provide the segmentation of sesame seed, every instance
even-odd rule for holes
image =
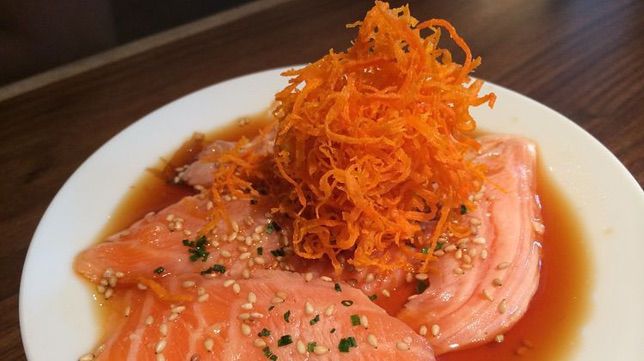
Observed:
[[[171,308],[171,312],[174,313],[180,314],[181,313],[184,311],[185,311],[186,307],[184,306],[176,306]]]
[[[459,267],[455,267],[453,270],[454,273],[458,275],[463,275],[465,273],[463,269]]]
[[[272,304],[277,304],[285,302],[283,301],[285,300],[279,297],[273,297],[271,301]]]
[[[255,293],[253,292],[249,292],[247,298],[250,303],[255,303],[257,301],[257,297]]]
[[[380,292],[386,297],[391,297],[391,296],[390,292],[386,289],[384,289]]]
[[[455,253],[454,257],[457,259],[461,259],[463,257],[463,253],[461,249],[458,249]]]
[[[109,282],[110,287],[115,287],[117,283],[117,279],[115,275],[111,275],[113,276],[109,277],[108,284]]]
[[[97,285],[97,292],[101,294],[104,294],[106,290],[106,289],[103,285],[99,285],[98,287]]]
[[[470,255],[469,257],[469,254],[465,254],[464,256],[463,254],[463,262],[467,263],[465,264],[470,264],[472,263],[472,259]]]
[[[375,335],[371,334],[370,333],[367,337],[367,340],[370,345],[375,348],[379,347],[378,346],[378,341]]]
[[[190,280],[189,280],[182,282],[182,287],[185,288],[189,288],[195,286],[195,282]]]
[[[369,283],[374,281],[375,280],[375,276],[371,273],[368,273],[366,277],[365,282]]]
[[[251,334],[251,330],[250,326],[246,324],[242,324],[241,327],[241,331],[243,335],[248,336]]]
[[[244,240],[244,244],[247,246],[251,246],[253,242],[253,238],[251,237],[246,237]]]
[[[490,301],[494,301],[494,299],[491,294],[489,290],[487,289],[483,289],[482,293],[485,298]]]
[[[308,282],[312,280],[313,278],[313,274],[311,272],[307,272],[309,273],[306,273],[304,278],[306,282]]]
[[[251,236],[251,237],[253,241],[259,241],[261,238],[259,234],[255,233]]]
[[[264,315],[262,313],[254,312],[250,314],[251,318],[254,319],[260,319],[264,317]]]
[[[504,335],[500,334],[496,336],[495,337],[495,342],[500,343],[502,343],[504,340]]]
[[[245,279],[249,279],[251,276],[251,272],[248,268],[244,268],[242,271],[242,277]]]
[[[308,315],[312,315],[314,313],[314,309],[312,305],[308,302],[306,302],[305,305],[305,313]]]
[[[421,325],[419,329],[419,334],[422,336],[426,336],[428,331],[427,326],[423,325]]]
[[[259,338],[256,338],[253,343],[255,347],[262,348],[266,346],[267,345],[265,341],[263,339]]]
[[[241,254],[240,253],[239,259],[241,260],[245,260],[250,258],[251,257],[251,253],[249,252],[245,252]]]
[[[171,313],[169,317],[168,318],[169,321],[173,321],[177,319],[179,316],[179,314],[177,313]]]
[[[323,355],[327,353],[328,353],[329,349],[327,347],[320,345],[316,345],[313,352],[317,355]]]
[[[220,255],[225,258],[229,258],[231,257],[231,253],[229,251],[225,250],[221,250]]]
[[[335,308],[334,305],[331,305],[327,307],[324,313],[325,313],[326,316],[331,316],[334,312]]]
[[[264,230],[264,226],[262,225],[257,225],[259,226],[255,227],[254,232],[256,234],[261,234]]]
[[[210,338],[208,338],[204,341],[204,345],[205,349],[209,352],[212,352],[214,347],[214,340]]]
[[[162,336],[167,336],[168,332],[168,325],[166,323],[162,323],[159,327],[159,331]]]
[[[108,299],[113,295],[114,291],[112,288],[108,288],[108,290],[107,288],[104,294],[104,298],[107,299]]]
[[[473,239],[473,243],[480,245],[483,245],[487,243],[485,238],[483,237],[476,237]]]
[[[331,278],[327,276],[322,276],[319,278],[323,281],[327,282],[331,282],[333,281],[332,278]]]
[[[447,246],[442,249],[446,252],[452,252],[456,250],[457,248],[457,246],[453,244],[451,244]]]
[[[283,299],[284,301],[287,297],[287,293],[283,291],[278,291],[277,293],[276,291],[276,296],[277,296]]]
[[[478,226],[476,225],[481,225],[481,220],[478,218],[474,217],[470,219],[470,223],[473,225]]]
[[[483,249],[481,252],[481,256],[480,254],[481,259],[485,260],[486,258],[487,260],[488,255],[488,251],[487,249]]]
[[[437,337],[440,333],[440,326],[437,324],[433,324],[431,327],[431,332],[432,336]]]
[[[296,346],[298,353],[302,354],[302,355],[306,353],[306,347],[304,343],[300,340],[298,340],[296,344]]]
[[[167,344],[167,342],[165,338],[162,338],[162,339],[158,341],[155,347],[155,353],[159,354],[160,353],[166,348]]]
[[[360,322],[363,327],[364,325],[364,328],[368,328],[369,323],[366,315],[361,315],[360,318]]]
[[[147,316],[144,322],[145,324],[149,326],[150,325],[154,323],[154,319],[153,316],[149,315],[150,316]]]
[[[477,256],[478,254],[478,250],[476,248],[472,248],[468,250],[468,255],[473,258]]]
[[[464,263],[460,265],[463,270],[469,270],[473,268],[473,265],[470,263]]]
[[[266,263],[264,258],[260,256],[256,256],[254,259],[254,262],[260,265],[264,265]]]
[[[233,221],[231,223],[233,231],[236,233],[240,232],[239,231],[239,226],[237,222]]]
[[[397,341],[396,344],[397,349],[402,351],[406,351],[410,349],[410,345],[402,341]]]
[[[500,270],[502,270],[508,268],[510,266],[510,262],[502,262],[497,265],[497,269]]]
[[[127,306],[124,311],[124,316],[127,317],[130,315],[131,311],[131,307],[129,306]]]
[[[492,285],[494,285],[496,287],[500,287],[504,284],[502,282],[499,278],[495,278],[494,280],[493,278]]]
[[[234,284],[235,282],[235,280],[231,279],[224,281],[223,285],[224,287],[228,287]]]
[[[234,283],[232,287],[235,294],[239,294],[241,290],[241,288],[239,284],[238,283]]]
[[[94,354],[90,353],[84,355],[79,358],[79,361],[90,361],[94,360]]]
[[[428,275],[425,273],[419,273],[415,275],[415,278],[420,281],[426,280],[428,279]]]
[[[438,257],[440,257],[446,254],[445,253],[443,250],[438,250],[432,253],[434,254],[434,255]]]
[[[241,313],[238,315],[238,319],[243,320],[249,320],[251,318],[250,313]]]
[[[197,292],[198,295],[204,295],[206,292],[205,288],[201,287],[198,287]]]
[[[507,303],[506,299],[502,299],[498,306],[498,312],[502,314],[504,314],[507,310]]]
[[[245,303],[241,305],[241,308],[245,310],[251,310],[253,308],[253,304],[249,302],[247,303]]]

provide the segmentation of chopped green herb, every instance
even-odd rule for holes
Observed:
[[[339,351],[345,353],[349,352],[351,347],[357,347],[357,343],[354,337],[349,337],[347,338],[342,338],[339,343],[338,346]]]
[[[288,323],[290,322],[290,314],[291,314],[290,310],[286,312],[285,312],[283,316],[284,320]]]
[[[206,261],[210,253],[206,250],[209,243],[205,236],[200,236],[196,241],[183,240],[182,242],[184,246],[189,247],[188,252],[190,255],[190,261],[194,262],[200,259],[204,262]]]
[[[424,254],[428,254],[429,252],[429,248],[427,247],[422,247],[420,250],[420,252]]]
[[[360,317],[359,315],[355,314],[353,315],[351,315],[350,318],[352,326],[357,326],[361,324]]]
[[[372,294],[374,295],[370,295],[369,298],[371,301],[375,301],[378,297],[377,294]]]
[[[334,285],[335,291],[340,292],[342,292],[342,289],[339,283],[335,283],[335,287]]]
[[[200,272],[203,275],[207,274],[218,273],[222,274],[226,272],[226,267],[222,265],[218,264],[216,264]]]
[[[265,228],[265,232],[268,234],[272,234],[275,230],[272,220],[271,222],[267,224]]]
[[[261,256],[262,254],[263,256],[263,247],[258,247],[257,250],[257,254]]]
[[[316,342],[308,342],[306,348],[308,352],[314,352],[314,350],[317,344]]]
[[[161,266],[159,267],[157,267],[153,272],[157,274],[161,274],[165,272],[165,268]]]
[[[463,215],[467,213],[468,211],[467,207],[463,204],[461,204],[460,207],[460,214]]]
[[[337,328],[332,328],[330,331],[331,334],[335,333],[336,329]]]
[[[272,250],[271,253],[274,257],[283,257],[285,256],[285,252],[283,248],[279,248],[279,249]]]
[[[434,251],[440,250],[444,247],[446,242],[439,242],[441,241],[437,242],[434,250],[436,250]]]
[[[314,317],[314,318],[310,320],[310,325],[314,325],[319,322],[320,318],[319,314]]]
[[[274,355],[271,355],[269,359],[272,361],[276,361],[278,358],[278,356],[273,354]]]
[[[347,307],[352,306],[354,302],[351,300],[344,300],[340,302],[342,303],[341,304]]]
[[[277,343],[278,347],[282,347],[290,344],[293,343],[292,339],[290,335],[284,335],[279,339]]]
[[[416,289],[416,293],[419,294],[423,293],[429,286],[429,281],[427,280],[420,280],[417,282]]]
[[[267,346],[262,349],[262,350],[266,358],[267,358],[272,361],[276,361],[278,359],[277,355],[274,355],[268,346]]]
[[[263,328],[258,334],[259,337],[266,337],[270,336],[271,333],[269,329]]]

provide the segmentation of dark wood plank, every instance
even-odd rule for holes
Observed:
[[[325,53],[330,48],[345,49],[354,33],[344,29],[344,25],[360,18],[371,2],[319,1],[289,2],[145,52],[34,90],[0,103],[0,163],[7,174],[0,179],[0,227],[5,232],[0,244],[0,314],[4,315],[0,323],[0,358],[4,360],[23,360],[17,322],[17,295],[22,264],[31,237],[40,217],[60,186],[89,155],[108,139],[140,117],[164,104],[199,88],[239,75],[274,67],[307,62]],[[475,54],[483,55],[483,64],[477,72],[478,76],[519,91],[563,113],[600,140],[627,166],[640,184],[644,184],[644,103],[640,100],[644,89],[644,23],[642,2],[635,0],[592,0],[509,2],[492,2],[480,0],[460,1],[411,1],[412,11],[418,18],[441,17],[451,20],[470,44]]]

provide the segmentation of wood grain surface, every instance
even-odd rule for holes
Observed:
[[[275,4],[223,23],[219,21],[201,31],[37,87],[0,102],[0,163],[6,174],[0,178],[0,226],[4,235],[0,240],[0,361],[26,360],[19,333],[18,296],[21,269],[32,234],[45,209],[63,183],[86,158],[112,136],[147,113],[187,93],[232,77],[260,70],[311,61],[321,56],[330,48],[345,49],[354,33],[343,26],[360,18],[371,5],[369,1],[303,1],[292,0]],[[566,115],[606,145],[629,169],[640,185],[644,184],[644,18],[644,4],[637,0],[555,0],[509,1],[462,0],[458,1],[410,1],[413,14],[419,18],[441,17],[451,20],[483,62],[476,75],[524,94]]]

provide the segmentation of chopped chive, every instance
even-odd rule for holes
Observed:
[[[467,207],[463,204],[461,204],[460,207],[460,214],[463,215],[467,213],[468,211]]]
[[[417,282],[416,289],[416,293],[419,294],[423,293],[429,286],[429,284],[428,280],[420,280]]]
[[[353,315],[351,315],[350,318],[352,326],[357,326],[361,324],[360,317],[359,315],[355,314]]]
[[[189,247],[188,252],[190,255],[190,261],[194,262],[200,259],[204,262],[206,261],[210,253],[206,250],[209,243],[206,237],[202,235],[201,237],[194,241],[184,240],[182,242],[184,246]]]
[[[156,268],[153,272],[157,274],[161,274],[165,272],[165,268],[162,266],[160,266]]]
[[[357,347],[357,343],[354,337],[352,336],[348,337],[347,340],[348,340],[351,347]]]
[[[266,358],[267,358],[272,361],[276,361],[278,359],[277,355],[274,355],[268,346],[267,346],[262,349],[262,350]]]
[[[284,313],[283,317],[286,322],[289,323],[290,321],[290,315],[291,313],[289,309],[288,311]]]
[[[439,242],[441,241],[437,242],[435,247],[434,249],[435,251],[440,250],[444,247],[445,243],[446,242]]]
[[[272,250],[271,253],[274,257],[283,257],[285,256],[285,252],[283,248],[279,248],[279,249]]]
[[[308,352],[314,352],[314,350],[317,345],[317,343],[315,342],[308,342],[306,348]]]
[[[272,361],[276,361],[278,358],[278,356],[273,354],[274,355],[271,355],[269,359]]]
[[[293,343],[292,339],[290,335],[285,335],[281,337],[280,338],[277,343],[278,347],[282,347],[290,344]]]
[[[222,274],[226,272],[226,267],[222,265],[218,264],[214,264],[214,265],[200,272],[203,275],[207,274],[218,273]]]
[[[269,329],[263,328],[258,334],[259,337],[266,337],[270,336],[271,333]]]
[[[346,338],[342,338],[339,343],[338,346],[339,351],[345,353],[349,352],[350,348],[353,347],[357,347],[357,343],[354,337],[350,337]]]
[[[314,325],[319,322],[320,318],[319,314],[317,315],[312,319],[311,319],[309,323],[311,324],[309,325]]]
[[[429,248],[427,247],[422,247],[420,250],[420,252],[424,254],[428,254],[429,252]]]
[[[339,283],[335,283],[335,287],[334,285],[335,291],[340,292],[342,292],[342,289]]]
[[[344,300],[340,302],[342,303],[341,304],[347,307],[352,306],[354,302],[351,300]]]
[[[377,294],[372,294],[374,295],[370,295],[369,298],[371,301],[375,301],[378,297]]]

